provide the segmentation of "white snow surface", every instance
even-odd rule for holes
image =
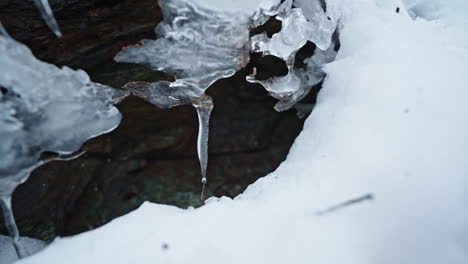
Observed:
[[[403,10],[397,14],[392,4],[378,5],[372,0],[345,0],[346,9],[342,19],[341,46],[336,61],[325,66],[327,77],[315,108],[293,146],[286,160],[276,171],[252,184],[243,194],[235,198],[210,198],[202,208],[189,210],[165,205],[146,203],[136,210],[98,229],[72,237],[57,239],[44,250],[33,256],[17,262],[23,264],[134,263],[143,264],[166,263],[304,263],[391,264],[400,263],[449,264],[468,263],[468,103],[468,37],[465,28],[468,4],[458,1],[436,1],[448,11],[424,21],[424,13],[414,20]],[[366,201],[320,216],[318,212],[345,201],[371,193],[375,200]],[[452,8],[451,3],[458,3],[457,8]]]

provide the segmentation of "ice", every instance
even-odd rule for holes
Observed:
[[[61,37],[62,35],[60,28],[55,18],[52,10],[49,4],[48,0],[34,0],[35,5],[36,5],[39,10],[41,15],[46,22],[49,28],[53,31],[56,36]]]
[[[169,108],[177,106],[190,104],[196,109],[199,121],[199,130],[197,140],[197,150],[200,164],[203,187],[206,183],[206,170],[208,162],[208,147],[209,125],[209,121],[213,105],[212,99],[201,91],[198,87],[189,82],[182,80],[177,80],[174,82],[162,81],[154,83],[140,82],[130,82],[123,87],[136,96],[142,98],[160,108]],[[203,190],[201,196],[203,201]]]
[[[20,257],[26,256],[27,252],[22,248],[11,208],[10,197],[17,186],[27,180],[31,172],[37,167],[51,160],[74,158],[73,153],[79,150],[81,144],[87,140],[112,130],[120,123],[121,117],[119,112],[113,105],[130,93],[126,91],[119,91],[106,86],[91,82],[87,74],[81,70],[76,71],[66,67],[60,68],[37,60],[27,47],[14,40],[4,32],[0,36],[0,158],[0,197],[6,224],[13,238],[14,244]],[[40,157],[43,152],[52,152],[57,154],[51,157]]]
[[[11,238],[6,236],[0,235],[0,263],[5,264],[10,264],[19,259],[18,258],[16,251],[12,243]],[[40,240],[35,239],[27,237],[20,237],[23,243],[27,252],[33,254],[43,249],[46,245],[46,243]]]
[[[286,263],[413,264],[468,263],[468,162],[467,88],[468,42],[467,34],[452,35],[466,30],[465,24],[445,24],[453,16],[466,17],[466,6],[440,17],[437,21],[413,20],[402,12],[396,14],[394,6],[388,9],[378,8],[371,0],[351,1],[345,2],[349,13],[344,19],[340,33],[341,47],[335,60],[321,68],[327,74],[313,111],[304,124],[304,128],[292,147],[285,162],[274,172],[252,184],[243,194],[235,198],[210,198],[202,208],[187,210],[165,205],[146,203],[133,212],[114,220],[101,228],[72,237],[57,239],[44,250],[29,258],[21,260],[17,264],[62,264],[65,258],[68,264],[181,263]]]
[[[232,75],[243,65],[247,64],[249,59],[247,43],[248,37],[248,18],[242,19],[225,12],[217,12],[197,6],[189,1],[175,0],[170,0],[162,3],[164,16],[163,23],[156,28],[157,40],[143,40],[140,45],[131,46],[126,48],[118,54],[115,59],[120,62],[128,62],[144,64],[154,69],[174,75],[178,80],[182,79],[186,82],[190,82],[200,90],[204,91],[215,81]]]
[[[308,22],[301,9],[297,8],[288,10],[283,8],[282,13],[278,12],[277,19],[282,21],[282,28],[280,32],[275,34],[270,39],[265,33],[251,37],[251,50],[255,52],[260,52],[264,55],[272,55],[280,58],[284,60],[288,68],[288,73],[286,76],[276,77],[266,80],[259,80],[255,79],[255,73],[247,77],[248,82],[258,83],[262,84],[271,96],[280,100],[275,106],[275,110],[280,111],[284,111],[289,109],[308,94],[313,85],[317,84],[325,78],[325,73],[321,69],[322,66],[334,60],[336,53],[335,45],[337,40],[333,40],[332,35],[327,36],[330,40],[325,50],[317,48],[312,58],[305,61],[306,69],[298,69],[294,68],[294,64],[297,51],[309,41],[316,42],[317,25]],[[322,8],[318,11],[323,13]]]
[[[295,55],[300,48],[305,45],[308,40],[308,35],[310,34],[311,28],[301,9],[297,8],[293,8],[284,14],[279,14],[275,17],[282,22],[282,27],[280,32],[273,35],[271,39],[265,33],[253,36],[251,39],[251,50],[255,52],[262,52],[267,55],[273,55],[293,64]]]
[[[197,140],[197,148],[200,164],[201,169],[202,179],[203,188],[201,194],[201,200],[205,199],[204,198],[204,187],[207,181],[206,176],[206,172],[208,161],[208,149],[209,127],[209,123],[211,112],[213,108],[213,104],[210,97],[205,97],[200,100],[196,101],[193,105],[196,109],[199,121],[199,130]]]
[[[197,1],[169,0],[162,3],[164,19],[162,24],[156,27],[157,40],[143,40],[140,44],[125,48],[115,57],[116,61],[145,64],[154,70],[166,72],[175,76],[176,81],[172,83],[164,81],[151,84],[140,85],[135,94],[160,107],[171,107],[186,104],[191,104],[196,108],[200,123],[197,144],[203,182],[206,182],[206,170],[208,155],[208,132],[210,112],[213,106],[212,101],[205,93],[209,86],[219,79],[229,77],[248,63],[249,59],[248,39],[249,15],[253,14],[257,8],[250,8],[238,13],[233,13],[233,1]],[[276,1],[266,1],[265,8]],[[251,4],[258,3],[254,1],[245,1]]]
[[[3,216],[4,214],[5,225],[10,235],[15,249],[17,253],[20,258],[23,258],[29,255],[24,246],[19,235],[19,232],[17,227],[15,221],[12,209],[11,198],[11,196],[0,196],[0,207],[1,205]]]
[[[332,36],[337,27],[342,14],[342,9],[346,6],[345,1],[336,0],[332,1],[328,0],[295,0],[294,3],[295,6],[302,9],[310,25],[308,27],[309,31],[307,35],[310,41],[317,45],[320,49],[325,50],[331,45]]]
[[[156,29],[157,40],[144,40],[139,44],[125,48],[115,57],[116,61],[144,64],[153,69],[174,75],[177,80],[173,83],[163,82],[144,86],[149,91],[143,91],[142,86],[136,94],[161,107],[171,107],[184,104],[193,104],[194,97],[207,98],[204,92],[217,80],[231,76],[249,62],[249,52],[261,52],[266,55],[274,55],[286,61],[290,72],[286,77],[279,77],[264,81],[256,81],[253,75],[248,78],[249,81],[262,83],[272,96],[280,100],[274,109],[281,111],[289,109],[309,92],[312,86],[320,82],[325,76],[319,67],[331,61],[323,61],[320,65],[313,57],[307,70],[293,69],[295,54],[307,41],[311,40],[328,53],[335,50],[331,49],[332,33],[336,30],[338,15],[332,15],[334,22],[326,23],[330,34],[321,29],[323,25],[310,23],[299,8],[292,8],[293,1],[289,0],[282,2],[273,0],[259,1],[246,1],[241,3],[232,1],[199,1],[169,0],[162,3],[164,20]],[[207,146],[207,130],[209,117],[202,119],[200,113],[201,108],[196,107],[199,116],[200,128],[197,146],[203,181],[206,182]],[[249,38],[249,29],[261,25],[272,16],[282,21],[282,30],[269,39],[265,33]],[[150,99],[140,94],[151,94]],[[202,120],[207,121],[206,125],[202,125]],[[320,10],[322,18],[325,11]]]

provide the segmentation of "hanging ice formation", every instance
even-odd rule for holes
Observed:
[[[249,62],[249,52],[260,52],[266,55],[274,55],[286,61],[289,69],[288,75],[263,81],[255,80],[255,74],[247,77],[248,81],[261,83],[272,96],[280,100],[274,108],[278,111],[287,110],[307,95],[312,86],[320,82],[326,76],[320,66],[333,60],[337,52],[332,45],[332,35],[336,30],[339,14],[336,8],[327,8],[325,0],[298,0],[293,3],[297,8],[292,8],[293,0],[266,0],[262,1],[242,0],[234,4],[225,0],[218,1],[200,0],[193,1],[183,0],[165,0],[162,4],[164,18],[162,23],[156,27],[157,40],[143,40],[140,45],[125,48],[115,57],[116,61],[144,64],[154,70],[166,72],[177,77],[174,82],[163,81],[154,83],[132,83],[127,86],[139,89],[134,94],[143,98],[155,105],[164,108],[185,104],[191,104],[196,108],[199,118],[198,153],[201,167],[202,183],[206,184],[206,170],[208,159],[208,133],[209,119],[213,104],[211,98],[204,93],[212,83],[220,79],[229,77]],[[266,34],[258,35],[249,38],[249,29],[262,25],[272,16],[276,16],[282,23],[282,30],[270,39]],[[313,42],[318,48],[314,55],[305,61],[306,69],[297,69],[293,68],[296,53],[308,41]],[[236,5],[244,9],[235,10]],[[307,16],[303,15],[303,10],[307,11]]]
[[[35,5],[36,5],[39,10],[42,17],[46,22],[49,28],[53,31],[56,36],[61,37],[62,35],[58,24],[55,18],[52,10],[49,4],[48,0],[34,0]]]
[[[246,78],[249,82],[260,83],[272,96],[280,101],[275,106],[275,110],[280,111],[288,110],[307,95],[312,87],[322,81],[326,74],[321,70],[321,66],[334,60],[336,53],[335,45],[332,45],[333,40],[332,36],[336,30],[338,17],[327,13],[326,11],[326,2],[318,0],[298,0],[293,3],[300,8],[291,8],[291,3],[285,2],[282,7],[275,12],[276,18],[282,22],[282,27],[281,31],[270,38],[265,33],[253,36],[250,40],[250,47],[252,52],[260,52],[265,55],[272,55],[280,58],[284,60],[288,68],[288,73],[286,76],[276,77],[262,81],[255,79],[255,72]],[[307,41],[311,41],[317,47],[312,57],[305,60],[305,69],[298,69],[294,68],[296,53],[305,45]],[[253,24],[260,24],[261,22],[254,21]],[[307,11],[308,16],[304,16],[304,11]]]
[[[74,154],[86,140],[112,130],[120,124],[121,116],[119,112],[113,105],[129,94],[127,92],[116,90],[109,87],[91,82],[87,74],[80,70],[76,71],[66,67],[60,68],[37,60],[28,48],[9,37],[4,28],[0,24],[0,182],[0,200],[6,225],[13,239],[14,245],[20,257],[25,257],[27,253],[21,243],[11,207],[11,195],[17,186],[27,180],[31,172],[37,167],[51,160],[74,158]],[[43,158],[43,152],[57,153],[54,157]]]
[[[222,9],[216,11],[197,5],[196,1],[170,0],[163,3],[164,22],[156,28],[156,33],[160,38],[153,40],[142,40],[142,45],[129,47],[120,52],[115,59],[120,62],[129,62],[145,64],[155,70],[163,71],[177,77],[174,82],[161,81],[154,83],[138,83],[138,92],[133,93],[147,100],[158,107],[166,108],[186,104],[192,104],[197,111],[199,119],[199,130],[197,142],[198,153],[201,169],[203,186],[206,182],[206,170],[208,159],[208,136],[210,115],[213,107],[212,99],[205,92],[211,84],[220,79],[232,76],[235,72],[248,63],[249,57],[248,48],[246,44],[249,36],[248,28],[248,15],[239,17]]]

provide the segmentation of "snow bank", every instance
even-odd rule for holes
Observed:
[[[201,209],[185,210],[170,206],[146,203],[137,210],[98,229],[69,238],[56,239],[50,246],[36,255],[18,262],[22,264],[127,263],[321,263],[425,263],[468,263],[468,126],[467,122],[468,40],[462,22],[467,4],[432,21],[420,19],[413,20],[403,11],[396,13],[396,5],[384,9],[378,7],[370,0],[347,1],[341,36],[342,47],[336,61],[325,68],[328,75],[313,112],[306,122],[304,130],[297,139],[286,161],[273,173],[259,180],[235,200],[211,198]],[[333,206],[370,193],[373,198],[326,214],[317,214]]]

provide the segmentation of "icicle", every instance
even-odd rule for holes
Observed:
[[[213,103],[212,98],[205,94],[188,80],[177,80],[174,82],[162,81],[154,83],[140,82],[132,82],[125,85],[124,88],[132,93],[132,94],[145,100],[156,106],[163,108],[171,108],[177,106],[190,104],[196,109],[199,121],[199,130],[197,138],[197,150],[202,178],[202,185],[203,183],[201,198],[203,201],[204,193],[204,188],[207,181],[206,176],[206,172],[208,161],[208,147],[209,123],[211,112],[213,108]]]
[[[62,35],[58,24],[55,18],[52,10],[48,2],[48,0],[34,0],[35,5],[36,5],[40,12],[42,17],[46,22],[48,26],[54,33],[57,37],[61,37]]]
[[[12,174],[6,177],[0,178],[0,184],[3,186],[0,189],[0,201],[5,222],[5,225],[13,241],[13,244],[17,252],[18,257],[21,258],[27,257],[29,255],[24,246],[21,240],[14,216],[12,209],[11,201],[11,197],[13,193],[17,186],[25,182],[29,177],[33,170],[49,162],[54,161],[65,161],[75,159],[84,154],[84,151],[80,151],[75,153],[64,155],[55,154],[50,157],[44,159],[39,161],[35,164],[27,168],[21,170],[14,174]]]
[[[23,258],[29,256],[29,255],[25,248],[23,243],[22,243],[16,223],[14,217],[11,202],[11,196],[0,196],[0,203],[2,211],[4,217],[5,225],[12,239],[14,246],[19,258]]]
[[[201,101],[193,104],[197,112],[198,117],[199,121],[199,130],[197,140],[197,149],[200,165],[202,177],[202,185],[201,200],[203,201],[204,197],[204,193],[206,182],[207,184],[206,172],[208,161],[208,147],[209,127],[209,123],[211,112],[213,108],[213,104],[210,97],[203,97]]]
[[[5,36],[3,37],[11,38],[11,37],[4,27],[3,26],[0,20],[0,35]]]
[[[182,0],[167,0],[162,4],[164,18],[162,23],[157,26],[156,31],[159,39],[153,40],[143,40],[140,45],[125,47],[114,59],[119,62],[139,63],[150,67],[154,70],[163,71],[176,77],[176,82],[138,83],[131,83],[126,86],[132,90],[132,94],[138,96],[159,107],[168,108],[180,105],[191,104],[196,108],[200,125],[197,143],[198,154],[201,170],[203,187],[201,197],[203,199],[208,158],[208,144],[209,120],[213,104],[211,99],[205,93],[209,86],[218,80],[229,77],[249,62],[248,44],[249,32],[248,33],[249,18],[256,10],[237,12],[232,12],[231,8],[222,1],[214,2],[213,6],[195,2]],[[270,10],[272,5],[263,5],[263,10]],[[215,5],[220,8],[213,9]],[[291,0],[286,1],[291,4]]]

